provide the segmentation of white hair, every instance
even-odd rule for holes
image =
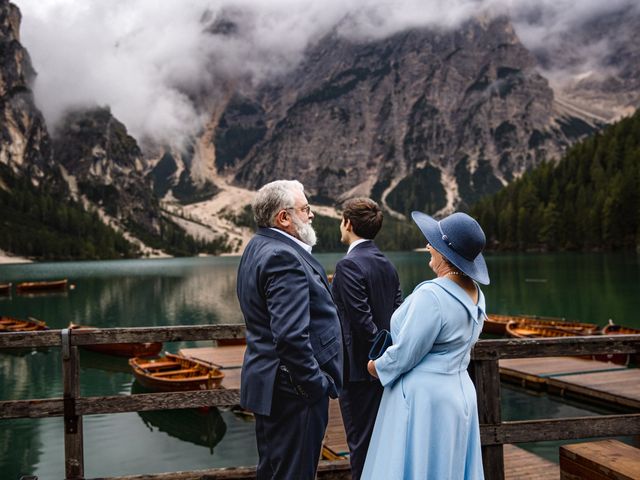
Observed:
[[[252,203],[252,207],[255,220],[259,227],[271,227],[275,225],[275,218],[278,212],[283,209],[295,207],[295,193],[298,191],[304,194],[304,187],[298,180],[278,180],[269,183],[260,188]]]

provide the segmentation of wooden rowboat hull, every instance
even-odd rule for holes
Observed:
[[[21,282],[16,285],[16,292],[21,293],[37,292],[54,291],[63,290],[67,288],[68,284],[67,278],[62,280],[51,281],[29,282]]]
[[[48,330],[48,327],[45,322],[32,318],[24,320],[12,317],[2,316],[0,319],[0,333],[7,332],[26,332],[33,331]]]
[[[131,358],[132,357],[149,357],[156,356],[162,350],[163,344],[162,342],[151,342],[149,343],[133,343],[111,344],[89,345],[83,346],[84,349],[104,354],[112,355]]]
[[[576,334],[565,330],[530,324],[523,322],[509,322],[506,327],[506,331],[508,336],[516,338],[542,338],[565,337],[577,336]]]
[[[85,345],[80,348],[100,353],[130,358],[133,357],[149,357],[158,355],[162,349],[164,343],[160,342],[153,342],[141,343],[136,343],[101,344],[91,345]],[[80,325],[72,324],[68,327],[73,330],[92,331],[96,331],[100,328]]]
[[[506,329],[509,322],[515,322],[521,325],[535,325],[540,327],[564,330],[575,335],[590,335],[597,334],[598,326],[594,324],[588,323],[567,321],[561,318],[553,317],[544,317],[532,315],[508,315],[488,314],[488,318],[484,321],[483,333],[490,333],[500,335],[504,335],[508,333]]]
[[[130,358],[129,364],[137,381],[146,388],[158,391],[179,391],[212,389],[220,387],[224,374],[219,369],[199,361],[167,353],[165,355],[152,360],[138,357]]]
[[[621,365],[628,365],[633,362],[636,366],[640,364],[640,355],[636,354],[609,354],[607,355],[595,355],[594,359],[601,361],[614,363]],[[602,328],[601,335],[621,335],[640,334],[640,329],[632,328],[610,323]]]

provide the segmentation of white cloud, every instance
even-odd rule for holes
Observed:
[[[29,51],[38,74],[35,92],[37,101],[49,122],[54,125],[67,107],[82,105],[109,105],[116,117],[123,121],[135,136],[177,142],[196,132],[208,116],[207,107],[197,93],[222,93],[225,81],[235,78],[257,82],[288,70],[300,61],[308,44],[336,28],[340,34],[351,37],[380,38],[408,28],[425,26],[441,28],[454,27],[474,15],[487,10],[512,14],[518,35],[528,47],[540,49],[560,44],[566,31],[590,18],[624,6],[639,8],[636,0],[539,0],[535,3],[520,0],[217,0],[14,0],[23,13],[22,42]],[[238,33],[229,36],[207,34],[205,19],[215,19],[223,10],[238,24]],[[606,51],[607,45],[600,42],[597,47],[590,45],[589,56]]]

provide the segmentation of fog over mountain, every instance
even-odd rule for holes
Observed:
[[[544,0],[531,3],[524,0],[324,0],[223,0],[216,2],[200,0],[163,1],[149,0],[15,0],[23,15],[21,42],[29,51],[38,74],[34,87],[36,102],[52,128],[69,108],[109,105],[114,115],[125,124],[136,138],[177,144],[199,131],[210,117],[217,95],[224,96],[230,84],[254,85],[292,70],[302,62],[306,48],[330,32],[354,41],[379,40],[410,28],[453,29],[472,17],[487,13],[508,15],[521,42],[541,60],[541,71],[554,83],[583,78],[595,72],[613,72],[618,67],[609,60],[619,47],[615,31],[607,31],[607,36],[581,37],[579,42],[567,37],[573,31],[615,11],[640,12],[640,4],[635,0],[580,0]],[[553,52],[563,52],[566,62],[543,61]],[[218,31],[232,29],[228,35],[212,35],[212,28]],[[630,34],[621,29],[619,35]]]

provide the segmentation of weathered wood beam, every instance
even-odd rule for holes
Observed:
[[[101,477],[86,480],[252,480],[256,478],[256,467],[236,467],[234,468],[222,468],[185,472],[180,472],[112,477]],[[338,460],[336,461],[320,461],[318,467],[317,478],[323,480],[351,480],[351,474],[348,460]]]
[[[78,346],[94,344],[147,342],[159,341],[168,342],[175,341],[208,340],[223,338],[243,338],[245,334],[245,327],[241,324],[226,324],[222,325],[205,325],[158,327],[112,328],[107,328],[96,331],[72,330],[70,334],[70,342],[72,346]],[[0,348],[15,348],[61,346],[61,330],[49,330],[47,331],[1,333],[0,338]]]
[[[490,360],[474,361],[471,374],[475,384],[477,392],[479,422],[485,424],[501,424],[500,377],[498,360]],[[488,444],[482,446],[482,454],[484,473],[485,477],[494,480],[504,480],[504,454],[502,444]]]
[[[612,336],[595,336],[524,339],[508,339],[482,340],[477,343],[472,353],[472,360],[494,360],[506,358],[524,358],[558,356],[575,356],[584,355],[640,352],[640,335],[616,335]]]
[[[197,408],[211,406],[233,406],[239,404],[239,389],[216,389],[195,391],[151,393],[145,394],[94,397],[80,397],[75,402],[76,412],[80,415],[133,412],[140,411],[191,408]],[[50,399],[7,401],[0,402],[0,419],[23,418],[40,418],[64,415],[64,402],[62,398]]]
[[[483,445],[492,445],[559,440],[634,435],[640,434],[640,413],[635,414],[609,415],[567,418],[517,421],[508,421],[498,425],[481,425],[481,440]]]

